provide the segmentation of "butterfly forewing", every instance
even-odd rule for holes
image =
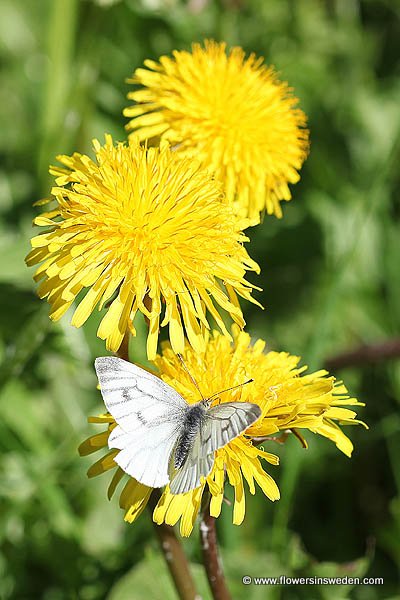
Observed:
[[[179,471],[172,473],[170,464],[170,473],[171,477],[170,488],[173,494],[185,493],[201,485],[201,478],[209,475],[213,467],[216,450],[224,446],[242,433],[260,417],[261,411],[258,405],[244,402],[233,402],[218,405],[207,410],[198,429],[192,445],[185,462]]]
[[[160,379],[135,365],[115,357],[103,357],[96,359],[95,365],[105,405],[118,424],[110,434],[108,443],[110,448],[115,448],[120,450],[115,460],[123,470],[142,483],[151,487],[160,487],[169,482],[168,468],[169,456],[181,432],[184,415],[187,410],[187,403],[174,389]]]
[[[187,402],[170,386],[154,375],[135,365],[117,357],[101,357],[96,359],[95,366],[102,394],[106,407],[121,427],[126,431],[134,431],[138,424],[145,425],[149,419],[152,423],[158,420],[164,420],[164,416],[171,417],[183,416],[187,408]],[[145,416],[142,411],[146,412]]]
[[[253,403],[241,402],[232,402],[230,403],[223,403],[209,409],[206,413],[206,418],[202,427],[202,451],[203,455],[209,454],[224,446],[242,433],[256,421],[261,416],[261,410],[259,406]]]

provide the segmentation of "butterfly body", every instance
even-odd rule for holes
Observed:
[[[205,409],[203,406],[203,401],[189,407],[184,419],[182,432],[177,443],[174,454],[174,465],[175,469],[180,469],[186,461],[195,438],[197,432],[205,418]]]
[[[96,359],[95,366],[105,404],[116,423],[108,438],[109,449],[119,449],[114,459],[123,470],[138,481],[150,487],[161,487],[169,483],[171,492],[175,494],[185,493],[201,485],[202,478],[207,477],[213,468],[216,450],[224,446],[242,433],[260,417],[261,409],[255,404],[244,402],[224,402],[212,407],[209,398],[190,405],[173,388],[157,377],[133,364],[115,357],[101,357]]]

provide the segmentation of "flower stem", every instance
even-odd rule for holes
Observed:
[[[189,564],[183,548],[172,527],[164,523],[160,525],[153,522],[156,534],[160,544],[160,548],[172,578],[180,600],[195,600],[201,597],[197,593],[194,580],[190,571]],[[129,332],[124,337],[123,341],[117,353],[120,358],[129,361]],[[159,489],[154,489],[149,499],[148,504],[151,516],[161,496]]]
[[[119,348],[117,353],[118,357],[123,359],[127,361],[129,361],[129,333],[126,333],[124,337],[121,344],[120,348]]]
[[[204,564],[213,600],[231,600],[230,594],[227,588],[225,579],[219,554],[216,530],[215,518],[210,515],[209,508],[209,500],[201,514],[200,531],[203,559]]]
[[[176,588],[180,600],[195,600],[201,597],[196,592],[195,582],[192,577],[186,555],[175,533],[174,528],[164,523],[160,525],[153,523],[158,540],[168,568]],[[149,509],[153,512],[161,495],[159,490],[155,489],[151,495],[148,504]]]
[[[47,189],[48,170],[47,166],[50,158],[63,147],[60,143],[60,134],[67,129],[64,124],[65,117],[67,112],[69,95],[75,83],[74,74],[74,47],[78,20],[79,4],[78,0],[71,0],[67,2],[63,0],[54,0],[49,5],[47,20],[47,40],[46,47],[48,62],[46,84],[41,105],[42,109],[40,130],[41,134],[41,146],[38,153],[38,173],[45,173],[46,181],[41,182]]]

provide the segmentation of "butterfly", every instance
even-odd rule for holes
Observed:
[[[258,405],[246,402],[227,402],[212,407],[210,397],[189,405],[178,392],[159,378],[136,365],[116,357],[100,357],[95,360],[95,367],[105,405],[117,424],[110,434],[108,440],[108,448],[120,450],[114,459],[121,469],[144,485],[155,488],[161,487],[169,483],[171,493],[176,494],[185,493],[200,486],[203,477],[207,477],[213,468],[216,450],[224,446],[241,434],[261,416],[261,410]]]

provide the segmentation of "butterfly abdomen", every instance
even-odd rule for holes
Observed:
[[[174,465],[176,469],[180,469],[182,467],[186,460],[193,444],[194,439],[204,417],[205,413],[204,407],[198,404],[192,407],[186,413],[182,431],[177,443],[174,456]]]

